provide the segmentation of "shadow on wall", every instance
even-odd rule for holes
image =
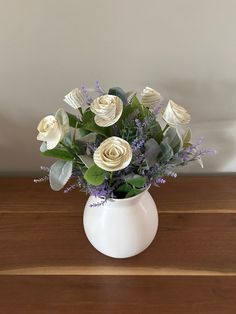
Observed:
[[[37,123],[33,117],[29,115],[26,119],[24,116],[25,121],[20,123],[19,120],[14,121],[2,115],[0,117],[1,132],[0,133],[0,149],[1,153],[0,162],[0,176],[8,175],[12,176],[16,175],[25,176],[33,175],[39,173],[40,173],[40,165],[50,165],[50,158],[47,159],[42,157],[39,152],[39,148],[40,144],[36,139],[37,133],[36,127]]]
[[[216,155],[210,155],[203,158],[204,169],[201,169],[197,162],[190,163],[183,171],[185,173],[209,173],[220,172],[224,173],[231,172],[236,172],[236,120],[231,121],[211,122],[198,123],[191,125],[192,130],[194,135],[193,142],[200,138],[200,137],[204,137],[204,141],[202,145],[202,149],[213,149],[217,151]]]
[[[236,80],[215,80],[213,77],[208,80],[204,79],[200,80],[181,80],[165,81],[162,85],[165,95],[181,105],[187,108],[190,112],[192,116],[192,120],[195,122],[212,121],[236,120],[235,100],[236,98]]]

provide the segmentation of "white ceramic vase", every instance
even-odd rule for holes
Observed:
[[[83,218],[84,228],[88,239],[95,248],[102,253],[108,256],[116,258],[127,258],[138,254],[147,248],[153,240],[156,234],[158,226],[158,215],[155,203],[150,193],[146,190],[138,195],[127,199],[114,199],[108,200],[105,204],[98,207],[92,207],[89,205],[99,202],[97,198],[90,196],[86,204]]]

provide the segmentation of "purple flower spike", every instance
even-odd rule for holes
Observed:
[[[75,190],[75,189],[80,187],[80,184],[78,183],[74,183],[76,184],[73,184],[68,187],[64,190],[64,193],[68,193],[73,190]]]
[[[166,180],[162,178],[157,178],[156,183],[156,184],[160,185],[158,184],[165,184],[166,182]]]
[[[101,96],[106,94],[105,91],[101,86],[98,80],[96,80],[96,92]]]
[[[86,99],[86,102],[89,104],[91,104],[93,100],[92,97],[89,96],[87,88],[84,86],[82,86],[81,89]]]
[[[45,182],[49,180],[49,176],[47,174],[46,176],[36,179],[33,180],[35,184],[36,183],[40,183]]]
[[[132,150],[134,151],[138,150],[143,147],[143,146],[145,142],[145,140],[143,139],[135,139],[131,144]]]

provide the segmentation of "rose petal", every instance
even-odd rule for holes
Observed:
[[[99,167],[110,172],[120,170],[125,168],[130,164],[132,157],[132,151],[130,146],[128,142],[120,138],[116,137],[110,137],[101,143],[99,147],[96,150],[93,157],[95,164]]]

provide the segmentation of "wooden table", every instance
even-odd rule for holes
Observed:
[[[223,177],[181,177],[172,181],[158,189],[152,189],[151,193],[158,204],[160,222],[157,237],[148,249],[138,256],[124,260],[114,259],[104,256],[95,250],[86,239],[82,225],[82,215],[86,196],[76,191],[66,194],[51,191],[48,184],[34,184],[31,179],[0,179],[0,314],[69,313],[120,313],[144,313],[203,314],[207,313],[218,314],[236,313],[236,176]]]

